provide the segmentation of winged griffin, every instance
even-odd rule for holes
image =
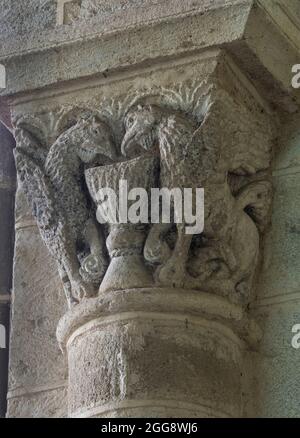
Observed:
[[[17,145],[15,151],[15,157],[19,178],[38,224],[41,235],[50,252],[57,262],[60,275],[69,306],[75,304],[84,297],[94,296],[95,290],[95,284],[99,284],[105,272],[107,265],[105,246],[101,232],[96,224],[84,184],[84,167],[98,158],[105,163],[114,158],[115,153],[113,137],[107,124],[94,116],[82,118],[60,135],[49,148],[43,143],[41,132],[37,123],[29,123],[24,119],[16,123],[15,133]]]
[[[125,128],[126,132],[122,145],[122,154],[129,157],[147,153],[157,153],[160,157],[160,186],[170,189],[175,188],[192,188],[203,187],[205,191],[205,225],[203,235],[195,236],[185,234],[185,223],[176,223],[176,230],[170,243],[170,224],[154,224],[150,230],[144,249],[145,259],[151,264],[157,266],[155,276],[158,283],[166,286],[183,287],[198,289],[230,296],[233,301],[247,302],[258,258],[259,246],[259,229],[267,220],[271,198],[271,187],[269,181],[258,173],[268,168],[270,157],[270,145],[264,142],[263,133],[257,132],[256,139],[251,126],[240,129],[236,121],[226,123],[226,112],[217,100],[207,100],[203,117],[197,119],[189,112],[159,104],[148,99],[132,106],[125,117]],[[231,180],[234,176],[239,182],[239,190],[233,190]],[[228,139],[222,133],[222,125],[224,125],[223,133],[227,133]],[[253,138],[253,144],[249,145],[249,138]],[[233,107],[229,114],[233,113]]]

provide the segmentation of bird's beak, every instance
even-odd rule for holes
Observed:
[[[116,157],[116,152],[114,146],[110,142],[104,143],[100,145],[95,144],[88,141],[87,141],[83,143],[83,149],[86,149],[87,158],[86,156],[87,163],[88,161],[96,157],[97,155],[106,157],[112,160],[113,161]],[[88,156],[89,152],[89,150],[92,151],[90,157]]]
[[[123,139],[121,147],[121,152],[124,157],[125,155],[126,157],[127,153],[134,144],[135,142],[135,134],[134,130],[130,130],[128,131],[127,131]]]

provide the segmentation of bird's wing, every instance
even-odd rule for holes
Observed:
[[[248,115],[243,117],[246,119],[246,123],[241,123],[241,116],[236,108],[233,118],[229,110],[227,114],[219,101],[212,101],[209,106],[202,122],[198,129],[193,133],[192,140],[193,145],[190,149],[194,162],[199,164],[198,169],[199,175],[202,172],[204,178],[210,178],[215,173],[224,174],[229,171],[231,173],[243,176],[252,175],[261,170],[268,169],[270,162],[270,150],[271,144],[267,139],[262,127],[255,124],[255,120]],[[218,179],[218,174],[214,176]],[[196,164],[194,169],[197,170]]]
[[[19,180],[25,193],[33,214],[37,221],[41,235],[47,246],[52,254],[55,250],[51,247],[54,243],[53,237],[62,232],[61,228],[64,222],[60,216],[60,212],[55,207],[55,200],[54,191],[50,180],[45,173],[44,168],[44,163],[47,155],[46,151],[42,149],[40,145],[32,134],[26,130],[22,129],[17,129],[16,138],[17,145],[14,151]]]
[[[199,127],[193,132],[188,150],[189,150],[188,157],[190,164],[190,174],[193,179],[197,180],[198,187],[205,186],[206,181],[216,177],[216,169],[220,152],[220,139],[215,134],[215,125],[211,121],[210,113],[209,111]]]
[[[29,155],[38,163],[40,167],[43,167],[48,153],[48,149],[45,143],[45,139],[46,135],[45,129],[42,123],[36,118],[32,116],[26,116],[21,119],[16,121],[15,124],[14,134],[16,141],[18,151],[24,151],[28,155]]]

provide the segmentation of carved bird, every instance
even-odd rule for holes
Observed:
[[[18,122],[15,132],[16,142],[15,157],[19,177],[38,224],[41,235],[52,256],[56,259],[69,306],[78,302],[82,297],[94,295],[94,288],[93,283],[100,282],[107,266],[106,256],[102,237],[92,215],[88,197],[84,182],[84,165],[101,156],[104,162],[112,160],[116,154],[112,135],[108,126],[96,117],[91,117],[86,120],[81,120],[61,134],[48,150],[41,139],[41,131],[37,123],[28,124],[27,120]]]
[[[121,147],[123,155],[132,157],[142,152],[158,148],[161,163],[160,186],[168,189],[177,188],[183,189],[204,187],[204,183],[213,173],[216,162],[216,149],[214,144],[205,143],[202,131],[205,124],[205,120],[200,124],[180,112],[150,104],[136,106],[129,111],[125,119],[125,127],[126,131]],[[149,261],[160,264],[166,262],[159,272],[159,282],[166,284],[171,284],[175,287],[183,287],[186,270],[186,263],[191,243],[192,236],[185,233],[186,223],[177,223],[177,230],[178,234],[175,249],[171,252],[166,243],[158,246],[157,242],[162,234],[167,232],[171,225],[161,224],[152,227],[144,249],[145,258]]]
[[[199,242],[198,258],[192,262],[196,268],[192,278],[187,271],[187,264],[192,265],[189,258],[192,236],[184,234],[185,224],[177,224],[177,238],[173,252],[165,241],[170,227],[166,224],[153,224],[145,244],[144,253],[146,260],[159,265],[157,276],[160,283],[180,287],[216,289],[216,280],[223,291],[224,274],[220,279],[214,269],[216,259],[225,266],[224,271],[230,280],[229,285],[234,294],[240,288],[246,290],[245,282],[251,282],[252,275],[250,271],[255,269],[257,258],[257,251],[253,250],[249,258],[244,257],[245,266],[239,266],[237,249],[239,244],[234,237],[235,229],[241,238],[240,222],[247,223],[251,229],[252,235],[256,235],[253,230],[260,222],[268,222],[268,209],[264,200],[259,208],[258,202],[251,199],[256,196],[258,186],[261,199],[265,200],[270,198],[269,182],[250,186],[243,195],[235,200],[229,182],[229,175],[245,180],[242,186],[259,171],[263,171],[269,167],[271,143],[265,137],[264,131],[249,112],[244,115],[242,128],[240,124],[240,107],[231,102],[230,111],[227,111],[223,100],[209,97],[204,101],[202,121],[189,113],[147,103],[131,107],[125,118],[125,134],[122,144],[122,154],[130,157],[150,151],[158,151],[160,156],[161,176],[160,186],[170,188],[205,188],[205,227],[201,238],[194,239],[195,246]],[[207,265],[212,267],[211,280],[207,281]],[[228,286],[226,294],[230,293]]]

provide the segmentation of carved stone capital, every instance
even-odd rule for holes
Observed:
[[[62,349],[69,356],[69,415],[78,417],[150,415],[207,416],[242,416],[241,403],[243,358],[248,349],[256,348],[261,334],[246,311],[255,294],[256,278],[260,271],[262,238],[269,223],[272,200],[270,168],[275,129],[268,104],[261,99],[229,57],[222,52],[212,52],[200,61],[192,59],[189,65],[178,63],[174,81],[170,83],[168,67],[153,75],[152,82],[142,80],[133,86],[132,78],[92,97],[76,107],[69,102],[50,113],[45,112],[16,119],[17,163],[20,177],[48,249],[57,261],[70,309],[60,322],[57,334]],[[153,224],[150,215],[152,189],[192,190],[190,201],[193,210],[197,203],[193,190],[204,188],[204,230],[190,234],[186,233],[186,218],[178,222],[177,205],[171,196],[171,220],[166,224],[161,218]],[[135,199],[127,197],[131,189],[141,188],[146,194],[147,219],[136,223],[119,220],[120,204],[117,198],[117,220],[112,213],[107,223],[103,223],[98,213],[115,204],[115,193],[119,193],[120,181],[126,181],[127,191],[124,201],[130,209],[134,205]],[[192,370],[187,390],[179,371],[187,367]],[[179,80],[182,67],[190,71],[184,81]],[[218,377],[217,381],[207,378],[205,367]],[[101,388],[99,383],[104,374],[108,376]],[[98,196],[102,189],[107,190],[107,197]],[[224,390],[230,402],[225,408]],[[190,387],[196,388],[191,398]],[[214,403],[210,394],[217,394]],[[180,402],[175,410],[174,399]]]

